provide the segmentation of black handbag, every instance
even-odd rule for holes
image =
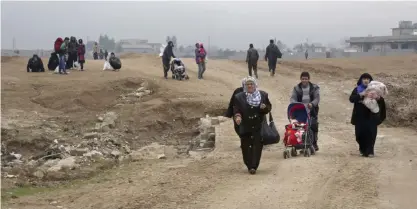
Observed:
[[[262,123],[261,132],[261,134],[263,145],[277,144],[280,140],[280,136],[277,130],[273,120],[272,115],[273,114],[269,113],[269,124],[266,117],[264,117],[264,119]]]

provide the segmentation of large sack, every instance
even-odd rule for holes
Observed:
[[[109,62],[113,69],[117,70],[121,68],[122,65],[120,59],[116,57],[113,57],[109,59]]]

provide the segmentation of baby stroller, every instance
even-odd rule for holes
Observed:
[[[303,103],[294,103],[289,105],[287,110],[287,114],[290,124],[285,126],[286,133],[285,131],[284,140],[285,150],[283,153],[285,159],[292,157],[297,156],[297,150],[303,151],[305,157],[309,157],[315,154],[315,150],[313,146],[314,136],[313,132],[310,127],[311,119],[305,106]]]
[[[185,66],[182,61],[178,58],[175,58],[171,63],[172,78],[178,80],[184,80],[182,79],[188,80],[189,78],[186,72]]]

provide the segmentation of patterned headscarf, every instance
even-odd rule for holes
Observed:
[[[256,80],[254,77],[248,76],[242,80],[242,82],[244,86],[244,91],[246,94],[247,101],[249,105],[254,106],[259,106],[261,102],[261,95],[258,89],[258,85]],[[253,83],[255,90],[253,93],[249,93],[247,90],[247,83],[250,83],[248,82]]]

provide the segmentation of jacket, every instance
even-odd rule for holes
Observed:
[[[309,88],[310,102],[313,106],[313,107],[310,113],[312,117],[317,117],[318,115],[319,110],[320,94],[320,87],[317,85],[310,82],[309,83]],[[298,103],[302,102],[303,92],[301,83],[300,83],[294,87],[292,93],[290,100],[290,103]]]
[[[61,46],[60,49],[59,55],[64,55],[68,53],[68,47],[66,42],[64,41]]]
[[[375,120],[377,121],[377,125],[380,125],[386,118],[386,106],[384,98],[382,97],[378,100],[377,101],[379,108],[379,112],[377,113],[372,113],[371,110],[366,107],[362,102],[364,98],[364,96],[362,96],[357,92],[357,88],[358,87],[354,88],[349,98],[349,101],[354,104],[353,111],[352,109],[351,123],[352,125],[356,125],[358,120],[359,121],[364,121]]]
[[[170,45],[168,45],[164,50],[163,54],[162,59],[169,62],[169,60],[172,58],[170,57],[176,58],[173,52],[173,47]]]
[[[251,63],[257,63],[257,62],[259,59],[259,55],[258,51],[254,48],[249,48],[251,49],[248,49],[247,53],[246,62]]]
[[[275,60],[282,57],[282,54],[277,45],[276,45],[272,43],[271,44],[270,43],[266,49],[265,58],[265,60]]]
[[[265,119],[265,115],[271,111],[272,107],[267,93],[263,91],[260,91],[262,101],[260,102],[266,105],[265,109],[261,109],[260,106],[256,107],[249,105],[246,100],[246,93],[244,92],[238,93],[234,98],[234,106],[233,108],[234,116],[239,115],[242,117],[242,121],[239,127],[239,135],[243,135],[259,131],[261,130],[263,120]]]
[[[83,44],[79,45],[78,49],[77,54],[79,58],[79,61],[84,61],[85,59],[85,46],[86,45]]]
[[[45,72],[44,66],[42,61],[41,58],[36,55],[33,56],[33,57],[29,59],[27,66],[27,72]]]

